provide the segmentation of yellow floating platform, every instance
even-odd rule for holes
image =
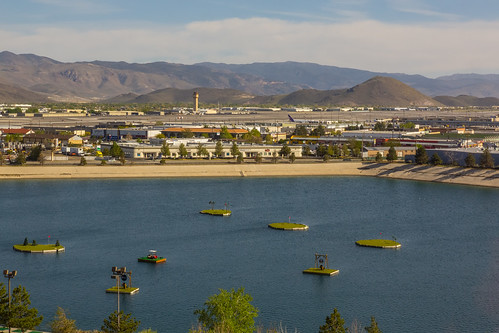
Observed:
[[[106,293],[118,293],[118,288],[120,294],[134,294],[138,292],[139,290],[139,288],[133,287],[127,288],[123,288],[111,287],[113,288],[106,289]]]
[[[303,273],[321,275],[326,275],[331,276],[339,274],[339,270],[331,269],[330,269],[311,268],[304,270]]]

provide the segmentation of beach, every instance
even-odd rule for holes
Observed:
[[[276,177],[325,176],[366,176],[436,182],[499,188],[499,170],[488,169],[432,166],[397,163],[339,162],[281,163],[264,163],[260,164],[252,163],[237,164],[232,162],[222,163],[213,163],[207,162],[194,164],[181,164],[119,165],[88,165],[84,166],[74,165],[44,165],[4,166],[0,167],[0,180],[13,179],[101,179],[124,178],[161,178],[184,177]]]

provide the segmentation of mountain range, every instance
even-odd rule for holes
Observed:
[[[0,53],[0,102],[32,102],[63,101],[80,102],[115,101],[144,103],[148,101],[167,102],[183,100],[187,97],[192,101],[192,91],[196,89],[204,99],[211,93],[215,104],[225,99],[234,103],[266,103],[298,105],[303,104],[346,105],[393,105],[399,102],[408,105],[437,105],[442,104],[455,106],[478,105],[499,105],[499,75],[459,74],[432,79],[423,76],[398,73],[380,73],[363,70],[296,62],[258,63],[244,65],[207,63],[188,65],[158,62],[144,64],[100,61],[67,63],[32,54],[16,54],[5,51]],[[408,100],[408,85],[420,94],[410,93],[414,100]],[[381,77],[396,79],[399,83],[380,79]],[[368,94],[366,86],[375,91]]]

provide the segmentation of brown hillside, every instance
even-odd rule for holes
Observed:
[[[48,98],[39,94],[17,87],[0,83],[0,104],[5,103],[37,103],[48,102],[49,100]]]
[[[482,98],[471,96],[465,95],[461,95],[456,97],[448,96],[438,96],[434,97],[434,99],[447,106],[457,107],[476,106],[486,107],[495,106],[499,105],[499,98],[493,97],[486,97]]]

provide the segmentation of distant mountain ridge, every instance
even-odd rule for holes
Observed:
[[[0,83],[35,93],[51,100],[60,101],[99,101],[129,94],[138,96],[169,88],[187,90],[200,87],[209,88],[235,90],[255,96],[272,96],[285,95],[302,90],[309,90],[309,95],[316,89],[315,95],[320,95],[320,91],[326,91],[351,88],[377,76],[390,77],[396,79],[429,96],[453,96],[466,95],[478,97],[499,97],[499,75],[459,74],[432,79],[419,75],[410,75],[399,73],[379,73],[355,69],[327,66],[310,63],[284,62],[278,63],[258,63],[242,65],[203,63],[188,65],[158,62],[144,64],[100,61],[67,63],[31,54],[18,55],[5,51],[0,53]]]

